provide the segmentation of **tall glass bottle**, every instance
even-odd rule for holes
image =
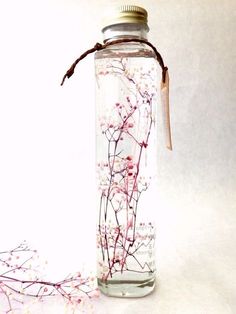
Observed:
[[[132,297],[139,297],[149,294],[155,287],[155,230],[153,214],[155,208],[156,145],[156,116],[157,96],[160,77],[158,75],[158,67],[153,50],[144,44],[136,42],[113,44],[103,50],[96,52],[95,57],[96,87],[96,133],[97,153],[96,160],[98,189],[97,198],[98,221],[97,226],[97,256],[98,285],[101,291],[109,296]],[[131,38],[147,39],[147,33],[149,29],[147,23],[147,12],[142,8],[135,6],[122,6],[112,13],[107,24],[103,27],[104,42],[126,38]]]

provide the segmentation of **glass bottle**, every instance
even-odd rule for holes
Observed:
[[[123,297],[141,297],[150,293],[154,290],[156,273],[155,262],[155,227],[154,223],[156,167],[157,154],[156,143],[156,112],[158,88],[160,79],[157,62],[153,50],[145,44],[137,42],[127,42],[113,45],[95,53],[96,93],[96,159],[97,181],[97,275],[99,288],[105,295]],[[109,20],[102,30],[104,37],[104,42],[126,38],[147,39],[147,33],[149,29],[147,23],[147,12],[143,8],[126,5],[118,8],[109,16]]]

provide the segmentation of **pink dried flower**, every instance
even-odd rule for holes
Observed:
[[[140,143],[141,148],[142,147],[147,148],[148,144],[143,141]]]

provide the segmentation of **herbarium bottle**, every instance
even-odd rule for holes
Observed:
[[[98,220],[97,227],[97,243],[98,285],[101,291],[109,296],[130,297],[140,297],[150,293],[154,290],[156,273],[155,262],[155,226],[153,217],[156,205],[155,190],[157,152],[156,141],[157,134],[156,115],[157,102],[159,94],[159,83],[160,77],[158,65],[154,51],[144,43],[136,41],[135,39],[147,40],[148,27],[146,10],[136,6],[127,5],[111,11],[102,30],[104,38],[104,43],[116,41],[115,45],[109,45],[104,49],[96,52],[95,57],[96,89],[96,141],[97,203]],[[127,38],[135,41],[124,42]]]

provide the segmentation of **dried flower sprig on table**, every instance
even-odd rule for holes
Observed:
[[[43,276],[40,270],[41,266],[37,262],[39,258],[37,251],[32,249],[24,242],[10,250],[0,252],[0,305],[5,307],[0,309],[4,313],[14,313],[15,310],[20,310],[24,305],[24,297],[31,297],[40,302],[49,297],[57,296],[61,296],[66,304],[75,306],[81,304],[84,298],[91,299],[99,296],[95,278],[91,276],[84,276],[79,272],[69,275],[61,281],[52,282],[47,280],[43,280]]]

